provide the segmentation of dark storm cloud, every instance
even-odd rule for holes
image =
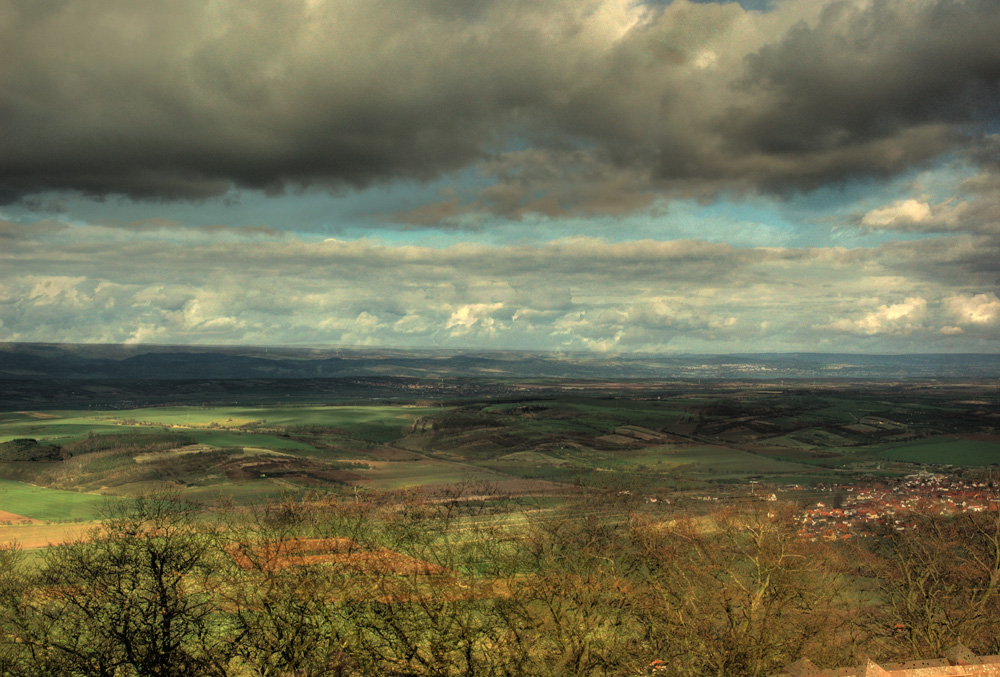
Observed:
[[[907,0],[879,0],[862,6],[841,0],[827,5],[815,25],[797,24],[780,41],[763,47],[748,57],[744,86],[762,92],[763,107],[733,110],[733,142],[770,157],[812,158],[815,153],[832,157],[851,149],[860,151],[853,162],[833,163],[821,177],[807,170],[802,173],[806,183],[827,178],[840,167],[846,175],[865,170],[884,174],[918,163],[962,142],[963,124],[988,123],[1000,115],[1000,6],[993,0],[914,2]],[[915,130],[925,130],[921,144],[908,143]]]
[[[955,287],[965,286],[974,289],[1000,293],[1000,269],[997,264],[1000,259],[1000,238],[993,236],[965,236],[952,238],[939,238],[909,242],[892,243],[885,246],[883,264],[898,274]]]
[[[680,0],[655,9],[620,0],[550,0],[544,3],[504,0],[261,0],[221,1],[81,0],[30,3],[0,1],[0,201],[52,190],[163,199],[196,199],[223,193],[235,185],[278,191],[294,186],[356,187],[399,178],[427,179],[476,163],[498,181],[475,205],[456,202],[441,213],[453,215],[476,209],[501,213],[615,213],[648,205],[651,190],[707,196],[720,189],[800,189],[855,175],[890,174],[930,160],[975,138],[974,124],[995,116],[1000,66],[1000,6],[994,0],[834,2],[818,13],[807,0],[778,3],[770,13],[746,12],[737,4],[693,4]],[[552,172],[537,194],[523,188],[508,164],[519,157],[503,153],[512,134],[543,155],[522,154],[533,175],[548,161]],[[581,189],[581,168],[597,192]],[[413,215],[415,223],[435,218],[431,212]]]
[[[443,3],[399,1],[317,3],[259,0],[248,2],[153,2],[146,0],[75,0],[71,2],[5,3],[0,40],[4,54],[0,95],[0,182],[9,196],[49,189],[76,189],[95,194],[122,193],[138,197],[195,198],[223,193],[231,184],[278,190],[288,183],[328,182],[361,185],[377,179],[404,176],[427,178],[461,165],[480,154],[482,144],[491,139],[497,115],[503,116],[545,84],[518,70],[517,57],[500,59],[503,48],[532,53],[533,31],[519,30],[501,45],[497,31],[480,33],[473,17],[441,12]]]
[[[27,224],[16,223],[0,220],[0,241],[27,240],[37,237],[39,235],[45,235],[56,234],[67,229],[64,224],[52,221],[46,221]]]

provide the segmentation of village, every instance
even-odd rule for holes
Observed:
[[[818,501],[803,509],[797,516],[800,527],[800,535],[811,539],[846,540],[864,533],[872,527],[891,527],[901,531],[906,529],[911,515],[916,512],[946,515],[968,512],[997,511],[1000,507],[1000,493],[996,483],[989,479],[955,476],[937,473],[921,472],[898,479],[862,486],[840,484],[819,488],[830,494],[830,498]],[[785,495],[790,498],[805,489],[797,485],[786,488]]]

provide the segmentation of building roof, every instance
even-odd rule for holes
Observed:
[[[772,677],[1000,677],[1000,656],[977,656],[964,646],[958,644],[947,651],[941,659],[929,659],[897,663],[877,663],[869,659],[856,667],[820,669],[807,659],[800,659]]]

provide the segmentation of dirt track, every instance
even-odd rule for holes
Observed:
[[[4,525],[0,527],[0,544],[18,543],[23,550],[42,548],[83,538],[89,530],[96,526],[97,522],[87,523],[75,523],[45,524],[36,522],[27,524]]]
[[[40,522],[31,518],[6,511],[0,510],[0,525],[5,525],[9,524],[12,525],[33,524]]]

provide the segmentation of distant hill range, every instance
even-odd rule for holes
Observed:
[[[726,355],[666,355],[634,354],[610,356],[590,353],[368,349],[334,349],[204,346],[160,346],[0,343],[0,381],[27,381],[45,379],[98,381],[109,380],[146,380],[319,379],[375,376],[418,379],[443,378],[681,379],[758,380],[803,379],[992,379],[1000,377],[1000,354],[934,354],[878,355],[805,353],[777,353]]]

